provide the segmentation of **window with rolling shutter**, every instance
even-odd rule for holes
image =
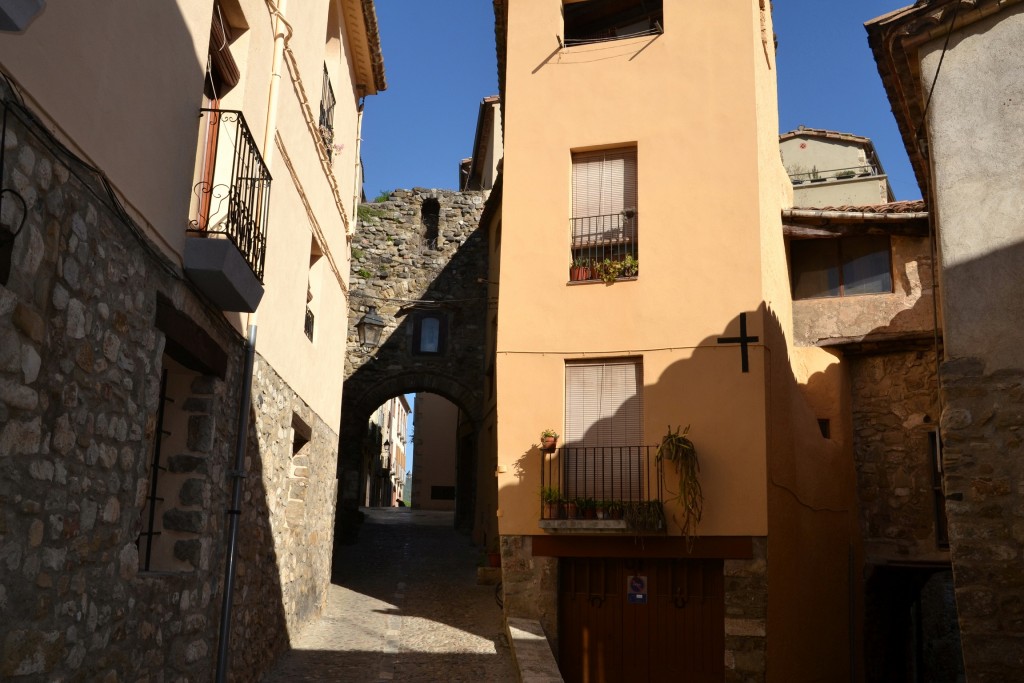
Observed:
[[[598,278],[610,271],[611,275],[604,280],[636,276],[637,242],[637,205],[638,183],[636,147],[631,147],[572,154],[572,208],[571,229],[573,266],[591,269],[593,277]]]
[[[601,362],[569,362],[566,366],[565,482],[569,497],[583,496],[592,498],[625,500],[638,499],[641,488],[643,441],[642,363],[636,358]]]

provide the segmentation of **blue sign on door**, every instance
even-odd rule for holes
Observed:
[[[634,575],[627,577],[627,601],[631,604],[647,604],[647,576]]]

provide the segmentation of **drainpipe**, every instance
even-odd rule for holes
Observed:
[[[350,226],[349,233],[355,234],[355,223],[359,205],[360,205],[362,172],[361,153],[361,130],[365,100],[365,96],[360,96],[357,108],[357,114],[355,144],[355,166],[352,209],[350,219],[354,224]]]
[[[282,74],[283,55],[286,38],[286,31],[290,37],[291,29],[284,17],[288,0],[280,0],[276,3],[272,0],[267,0],[267,4],[275,18],[275,24],[274,53],[271,72],[271,79],[268,100],[265,132],[262,152],[265,164],[269,170],[272,161],[278,109],[279,92]]]
[[[231,614],[237,553],[239,520],[242,497],[242,481],[245,477],[245,457],[257,331],[257,312],[247,314],[247,336],[238,407],[234,467],[228,474],[233,479],[231,505],[228,511],[228,545],[226,551],[225,579],[219,630],[217,661],[215,683],[225,683],[227,678],[230,643]],[[272,162],[285,38],[285,31],[291,31],[284,17],[287,0],[267,0],[268,7],[275,18],[274,56],[272,66],[265,131],[262,152],[265,165],[269,169]]]
[[[227,674],[230,634],[230,621],[233,598],[233,589],[237,551],[237,540],[242,492],[242,481],[246,476],[244,471],[248,424],[257,328],[253,322],[248,328],[248,336],[245,347],[246,352],[241,381],[241,391],[238,409],[234,467],[229,473],[233,480],[231,505],[227,512],[229,528],[223,599],[220,622],[216,677],[216,683],[225,683]]]

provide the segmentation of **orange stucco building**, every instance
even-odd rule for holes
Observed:
[[[855,675],[858,586],[851,573],[858,560],[847,380],[836,356],[822,349],[792,345],[792,297],[780,213],[792,203],[792,189],[779,157],[774,44],[767,2],[701,3],[543,0],[524,4],[495,0],[505,145],[500,218],[491,224],[492,243],[501,267],[496,347],[498,521],[502,544],[506,614],[541,621],[567,680],[666,680],[667,672],[694,680],[846,680]],[[705,507],[692,544],[684,537],[676,471],[654,455],[667,427],[687,426],[698,453]],[[564,502],[605,508],[605,519],[569,519]],[[542,452],[539,433],[550,427],[562,435],[555,452]],[[542,506],[542,489],[564,501],[559,511]],[[636,510],[654,508],[664,515],[641,525]],[[615,502],[634,513],[622,520],[609,518]]]

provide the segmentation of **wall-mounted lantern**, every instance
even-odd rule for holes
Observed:
[[[356,326],[360,343],[366,348],[373,348],[379,346],[381,335],[387,323],[377,313],[375,306],[370,306],[368,311],[359,321]]]

